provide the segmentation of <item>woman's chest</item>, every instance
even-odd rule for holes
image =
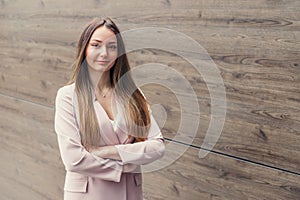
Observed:
[[[105,108],[105,104],[100,104],[97,100],[94,104],[96,116],[98,120],[99,125],[101,134],[101,141],[100,146],[120,144],[130,143],[132,141],[131,140],[128,136],[127,126],[126,125],[125,118],[122,114],[122,112],[118,112],[118,109],[116,109],[116,105],[112,104],[108,104]]]

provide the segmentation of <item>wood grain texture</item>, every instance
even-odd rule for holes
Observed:
[[[16,99],[0,96],[0,116],[1,148],[0,152],[1,168],[1,193],[8,199],[62,199],[62,187],[64,180],[64,169],[60,157],[55,133],[53,133],[53,109],[28,102],[24,102]]]
[[[198,154],[198,149],[190,148],[177,160],[171,160],[166,159],[161,162],[168,162],[165,168],[155,172],[144,173],[144,189],[145,199],[235,199],[296,199],[300,194],[300,189],[298,184],[300,177],[284,172],[227,157],[212,153],[203,159],[199,159]],[[0,159],[2,160],[0,172],[1,181],[0,182],[2,195],[8,199],[62,199],[64,176],[65,172],[60,158],[55,134],[50,126],[53,124],[53,110],[48,108],[11,98],[0,96],[0,129],[2,138],[0,148]],[[176,144],[172,146],[168,142],[166,146],[167,152],[176,153],[177,148],[182,148],[182,144]]]
[[[15,185],[17,189],[23,191],[25,199],[56,199],[61,190],[62,178],[63,174],[53,130],[54,99],[58,88],[65,84],[70,76],[72,62],[74,61],[76,42],[83,27],[92,18],[100,15],[113,17],[123,31],[147,26],[168,28],[183,33],[197,41],[207,52],[219,68],[226,89],[227,105],[226,119],[222,134],[214,148],[215,151],[281,169],[280,180],[293,180],[289,186],[279,181],[278,186],[285,191],[281,196],[274,190],[278,174],[268,169],[261,171],[261,176],[266,176],[267,181],[249,181],[255,189],[251,191],[247,185],[230,196],[231,191],[224,189],[237,187],[241,185],[239,178],[224,183],[223,195],[211,189],[201,195],[193,192],[181,184],[182,177],[178,174],[172,176],[177,182],[174,188],[171,184],[172,180],[163,179],[170,187],[164,191],[165,195],[182,194],[175,197],[185,197],[190,193],[192,199],[199,196],[203,199],[239,199],[243,197],[251,199],[260,199],[253,194],[260,194],[267,199],[268,195],[275,193],[274,197],[296,199],[298,189],[295,181],[298,175],[286,175],[284,171],[289,171],[300,174],[300,58],[300,16],[299,12],[300,2],[296,0],[256,0],[252,1],[218,0],[207,1],[202,0],[130,1],[104,1],[88,0],[75,3],[70,0],[55,1],[35,0],[22,1],[18,0],[10,1],[2,0],[0,4],[0,59],[1,137],[6,139],[1,142],[1,164],[13,154],[25,163],[20,163],[10,160],[1,172],[1,187],[7,193],[2,193],[6,199],[20,199],[20,194],[9,195],[13,190],[7,185]],[[200,126],[192,143],[197,147],[201,146],[211,118],[211,101],[206,83],[202,74],[197,73],[191,64],[179,56],[157,49],[143,49],[129,53],[130,63],[135,67],[152,62],[164,64],[181,73],[190,83],[197,94],[200,108]],[[184,133],[177,134],[180,118],[180,107],[175,95],[167,88],[153,84],[142,87],[151,105],[162,104],[167,116],[167,120],[163,129],[164,136],[172,140],[176,136],[179,141],[183,142],[189,139]],[[56,185],[47,191],[43,189],[39,178],[32,179],[38,186],[20,181],[20,177],[37,176],[44,169],[53,177],[48,177]],[[232,169],[236,171],[243,170],[244,175],[248,173],[253,174],[257,166],[247,163],[247,165],[237,165]],[[161,174],[153,173],[148,180],[155,190],[164,189],[154,184]],[[231,166],[236,163],[229,156],[224,160],[213,161],[225,166]],[[188,159],[174,164],[174,168],[181,169],[194,162]],[[161,199],[145,188],[148,199]],[[28,149],[28,145],[49,153],[45,158],[35,149]],[[14,172],[22,165],[26,166],[21,176]],[[153,112],[158,121],[163,121],[164,115]],[[272,187],[259,187],[261,182],[272,185]],[[196,121],[192,113],[186,118],[191,121]],[[30,170],[31,166],[37,170],[34,176]],[[18,119],[13,125],[11,119]],[[145,43],[145,39],[135,41]],[[188,97],[184,104],[189,105]],[[191,95],[182,93],[186,98]],[[178,51],[181,45],[175,45]],[[180,83],[173,82],[174,87]],[[36,162],[33,166],[27,163]],[[188,152],[184,157],[190,157]]]
[[[187,199],[191,200],[206,199],[293,199],[299,198],[299,177],[287,174],[274,170],[236,160],[226,158],[220,155],[210,154],[203,159],[198,159],[198,151],[191,148],[178,160],[168,167],[156,172],[148,174],[144,174],[145,186],[144,184],[145,199],[155,199],[159,200],[166,199]],[[278,177],[276,180],[270,177]],[[176,151],[176,147],[172,150]]]
[[[299,172],[299,154],[300,120],[299,104],[297,100],[299,97],[299,74],[296,73],[298,69],[292,66],[278,67],[277,66],[266,68],[259,66],[243,66],[232,62],[232,65],[221,66],[221,70],[226,88],[227,103],[227,109],[225,125],[222,134],[215,147],[216,150],[252,160],[258,160],[263,163]],[[172,56],[171,62],[164,58],[166,53],[154,51],[143,51],[141,60],[136,56],[132,56],[132,62],[141,65],[148,62],[157,62],[165,64],[181,72],[191,83],[199,98],[200,112],[200,125],[198,133],[194,140],[194,145],[201,146],[211,116],[210,111],[211,108],[209,92],[202,77],[187,63],[178,58]],[[161,87],[153,85],[143,87],[145,95],[152,104],[163,104],[168,116],[164,129],[165,137],[172,138],[177,134],[178,127],[180,120],[180,107],[174,95],[168,88]],[[193,115],[190,115],[189,120],[194,120]],[[160,120],[160,114],[158,114],[156,119]],[[282,83],[278,85],[278,80]],[[185,102],[186,106],[190,102]]]

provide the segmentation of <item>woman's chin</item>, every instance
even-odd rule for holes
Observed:
[[[96,67],[92,67],[92,70],[96,72],[101,73],[109,71],[111,68],[110,66],[94,66]]]
[[[114,63],[104,63],[106,64],[98,63],[93,63],[95,64],[91,66],[90,64],[89,67],[92,71],[96,72],[101,73],[108,71],[111,69]]]

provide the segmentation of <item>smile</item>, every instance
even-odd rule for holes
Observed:
[[[109,61],[103,60],[97,60],[96,63],[104,65],[109,63]]]

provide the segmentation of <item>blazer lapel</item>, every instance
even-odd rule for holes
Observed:
[[[120,105],[117,100],[116,103],[117,114],[115,118],[115,125],[116,127],[115,132],[121,144],[131,143],[132,142],[134,138],[129,138],[128,135],[128,131],[125,120],[124,115],[122,112],[122,110]]]
[[[117,113],[115,117],[114,122],[116,127],[114,131],[112,124],[105,111],[101,105],[97,100],[94,93],[93,94],[93,102],[95,111],[100,129],[101,133],[100,146],[106,145],[110,145],[123,144],[130,143],[132,142],[134,138],[133,137],[129,138],[125,120],[123,116],[124,116],[122,112],[120,106],[116,100],[116,103]],[[75,118],[76,123],[79,130],[80,130],[80,121],[77,96],[75,91],[74,89],[73,98],[73,106]]]
[[[120,144],[120,142],[113,129],[112,124],[105,111],[99,102],[95,101],[94,104],[95,111],[97,116],[99,125],[101,132],[101,139],[105,144],[106,145],[111,145]]]

